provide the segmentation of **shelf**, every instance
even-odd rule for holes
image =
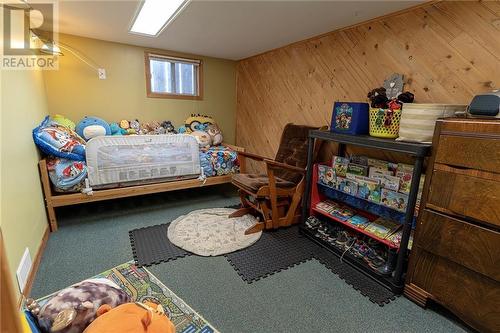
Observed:
[[[307,237],[322,247],[326,249],[332,253],[336,256],[340,258],[349,265],[375,281],[389,290],[397,294],[402,293],[404,286],[395,284],[393,277],[389,276],[385,276],[381,275],[371,268],[361,259],[355,257],[349,253],[343,251],[328,243],[316,237],[312,231],[303,226],[300,227],[300,232]]]
[[[373,137],[366,135],[351,135],[335,133],[328,131],[313,130],[309,132],[309,137],[324,140],[334,141],[345,144],[349,144],[371,148],[378,148],[391,151],[413,155],[413,156],[424,157],[430,155],[431,144],[414,143],[397,141],[393,139],[385,139]]]
[[[368,236],[368,237],[372,238],[385,245],[391,248],[399,249],[399,246],[385,239],[379,237],[363,229],[357,227],[351,224],[346,221],[343,221],[321,210],[314,208],[311,210],[322,215],[334,221],[344,225],[351,229]]]
[[[405,218],[405,213],[364,199],[343,192],[318,182],[317,184],[322,194],[331,199],[339,201],[344,202],[353,207],[387,219],[392,220],[401,224],[404,224]],[[414,216],[412,225],[415,226],[416,222],[416,218]]]

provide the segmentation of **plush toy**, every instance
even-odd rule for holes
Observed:
[[[75,130],[75,123],[69,119],[59,114],[56,114],[56,115],[52,117],[52,120],[60,125],[72,129],[70,130]]]
[[[207,132],[201,131],[193,131],[190,135],[194,136],[198,143],[200,148],[208,148],[211,146],[212,142],[212,140],[210,136]]]
[[[94,137],[107,135],[111,135],[111,131],[110,127],[107,122],[97,117],[89,116],[85,116],[76,126],[76,132],[87,141]]]
[[[130,128],[127,130],[128,134],[139,134],[141,129],[140,124],[138,120],[139,119],[136,119],[129,122]]]
[[[213,147],[221,144],[223,140],[222,132],[221,131],[217,124],[212,124],[208,126],[207,131],[207,132],[211,138]]]
[[[397,97],[398,101],[402,102],[403,103],[413,103],[414,99],[414,94],[408,91],[403,93],[402,93]]]
[[[206,115],[194,114],[193,114],[185,120],[185,124],[184,126],[185,130],[180,131],[180,133],[185,133],[189,134],[194,131],[200,130],[201,131],[205,131],[208,126],[208,125],[213,124],[216,122],[210,117]]]
[[[124,119],[119,122],[119,127],[126,131],[130,128],[130,124],[128,120],[127,120]]]
[[[371,103],[371,107],[374,108],[383,108],[383,109],[387,108],[387,104],[389,100],[386,95],[386,90],[384,87],[380,87],[374,89],[368,93],[367,97],[368,97]]]
[[[161,124],[161,128],[162,126],[165,130],[165,133],[168,134],[177,134],[177,132],[171,121],[163,121]]]
[[[404,78],[402,74],[394,73],[385,80],[383,86],[384,87],[386,91],[386,95],[388,99],[392,99],[397,98],[398,95],[402,93],[404,84]]]
[[[110,280],[103,278],[96,279],[88,279],[62,290],[45,303],[41,308],[31,299],[27,300],[27,306],[38,320],[39,325],[44,332],[71,333],[80,333],[96,318],[97,310],[101,305],[107,305],[111,307],[116,307],[122,304],[130,302],[130,297],[120,287]]]
[[[165,314],[162,306],[151,302],[147,301],[143,303],[126,303],[114,308],[108,305],[101,306],[97,311],[98,317],[87,327],[83,333],[175,333],[175,327]]]
[[[119,123],[111,123],[110,125],[111,135],[124,135],[128,132],[127,131],[121,128],[118,124]]]

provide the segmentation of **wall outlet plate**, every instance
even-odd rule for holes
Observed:
[[[106,79],[106,70],[103,68],[99,68],[98,71],[98,75],[99,79],[104,80]]]
[[[16,271],[16,275],[18,282],[19,288],[21,293],[23,292],[27,282],[28,282],[28,278],[32,267],[32,263],[31,256],[29,250],[29,248],[26,248]]]

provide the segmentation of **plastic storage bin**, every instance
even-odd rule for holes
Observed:
[[[384,138],[397,138],[399,134],[400,121],[402,112],[401,110],[394,110],[394,111],[387,109],[370,108],[369,113],[370,132],[370,136]]]
[[[331,125],[330,129],[332,132],[355,135],[368,134],[369,128],[369,103],[343,102],[335,102],[333,108]]]

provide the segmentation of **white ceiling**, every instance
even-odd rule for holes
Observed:
[[[140,4],[139,0],[82,1],[68,0],[59,2],[59,32],[117,42],[235,60],[241,59],[320,34],[361,22],[422,3],[423,1],[395,1],[390,0],[352,1],[304,1],[286,0],[274,1],[258,0],[250,1],[246,0],[230,1],[193,0],[175,20],[157,38],[134,35],[127,31]]]

